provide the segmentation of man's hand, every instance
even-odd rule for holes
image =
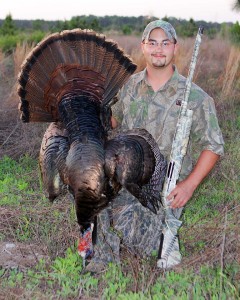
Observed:
[[[170,207],[173,208],[178,208],[182,207],[189,201],[193,194],[196,188],[196,186],[192,184],[187,179],[178,183],[176,187],[172,190],[172,192],[168,195],[167,200],[171,202]]]
[[[214,166],[219,158],[219,155],[216,154],[209,150],[203,150],[200,155],[197,162],[195,167],[188,177],[184,180],[178,183],[176,186],[169,195],[168,194],[167,200],[171,202],[170,207],[173,208],[179,208],[184,206],[189,200],[197,187],[206,176],[207,176]]]

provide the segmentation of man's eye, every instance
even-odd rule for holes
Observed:
[[[168,41],[164,41],[162,42],[163,46],[168,46],[169,44],[169,42]]]
[[[149,44],[151,46],[155,46],[156,44],[156,42],[152,41],[150,41]]]

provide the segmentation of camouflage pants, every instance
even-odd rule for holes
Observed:
[[[157,215],[153,214],[150,210],[142,206],[135,197],[134,197],[125,190],[122,190],[118,197],[114,201],[111,208],[108,208],[101,212],[98,217],[97,234],[97,241],[94,250],[94,261],[100,260],[106,262],[114,261],[118,263],[120,261],[119,254],[121,245],[132,253],[144,257],[148,257],[155,253],[156,255],[159,251],[160,237],[162,230],[163,211],[159,211]],[[183,209],[178,209],[174,211],[176,217],[179,218]],[[177,248],[178,246],[178,240],[177,242]]]

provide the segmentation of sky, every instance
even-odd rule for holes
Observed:
[[[90,15],[103,16],[108,15],[131,16],[153,16],[161,18],[166,16],[189,20],[191,17],[196,21],[203,20],[209,22],[216,22],[220,23],[225,22],[233,22],[240,21],[240,12],[236,12],[232,11],[234,0],[148,0],[31,0],[27,1],[15,0],[0,0],[0,19],[4,19],[10,13],[13,19],[32,20],[38,19],[51,20],[70,20],[73,16],[82,15]]]

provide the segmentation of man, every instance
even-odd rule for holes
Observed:
[[[171,24],[162,20],[157,20],[148,24],[143,33],[141,47],[146,63],[146,69],[132,76],[119,93],[119,100],[113,108],[113,115],[112,124],[114,128],[120,122],[123,129],[144,128],[149,131],[157,142],[162,154],[169,159],[180,108],[184,95],[186,78],[179,74],[173,62],[178,49],[177,36],[175,30]],[[99,271],[107,261],[119,261],[119,252],[121,245],[131,252],[147,256],[158,251],[160,242],[162,213],[161,210],[156,216],[140,205],[136,199],[124,190],[114,202],[112,209],[106,209],[99,217],[98,227],[100,230],[93,260],[86,268],[90,271]],[[214,103],[211,97],[196,85],[192,83],[188,107],[193,110],[193,120],[187,153],[183,161],[179,181],[174,189],[168,196],[176,218],[180,217],[184,205],[189,201],[195,190],[201,182],[210,172],[223,152],[223,139],[218,124]],[[166,268],[170,268],[180,263],[181,259],[178,240],[176,239],[169,256]],[[192,170],[191,144],[197,145],[200,155],[194,168]],[[164,240],[165,244],[169,239]]]

